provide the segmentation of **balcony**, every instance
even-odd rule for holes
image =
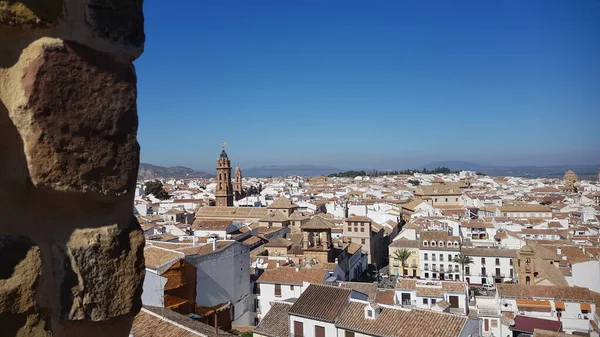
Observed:
[[[415,263],[414,263],[409,266],[412,268],[418,268],[418,265]]]

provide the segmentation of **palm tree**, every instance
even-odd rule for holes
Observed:
[[[401,261],[401,271],[402,271],[401,275],[404,275],[404,266],[405,262],[409,259],[413,252],[405,248],[401,248],[403,249],[396,249],[394,252],[394,258]]]
[[[453,262],[461,265],[462,276],[462,280],[464,283],[464,271],[465,267],[469,265],[474,263],[473,259],[470,257],[465,255],[459,254],[454,257]]]

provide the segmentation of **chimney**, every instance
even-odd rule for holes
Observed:
[[[301,267],[300,263],[299,265],[298,263],[295,268],[297,273],[298,271],[299,273],[299,271]]]
[[[212,243],[213,249],[213,251],[217,250],[217,244],[218,238],[219,237],[215,236]]]
[[[561,248],[559,248],[557,247],[556,251],[557,255],[561,255]]]
[[[276,262],[276,267],[280,267],[280,263],[278,259]]]

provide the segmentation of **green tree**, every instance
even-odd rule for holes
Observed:
[[[474,263],[473,259],[470,257],[465,255],[459,254],[458,255],[454,257],[453,262],[461,265],[462,282],[463,281],[464,283],[465,278],[464,273],[464,269],[469,265]]]
[[[401,275],[404,275],[404,266],[406,262],[410,257],[412,255],[412,251],[409,250],[405,248],[401,248],[403,249],[396,249],[394,252],[394,258],[401,261]]]
[[[149,181],[145,183],[145,194],[147,195],[151,194],[155,197],[162,200],[168,199],[169,197],[168,193],[164,190],[163,185],[160,181],[156,180],[154,181]]]

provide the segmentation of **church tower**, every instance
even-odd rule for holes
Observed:
[[[233,188],[235,194],[236,200],[238,200],[242,198],[242,174],[240,166],[238,165],[235,169]]]
[[[222,151],[219,158],[217,162],[217,166],[216,170],[217,176],[217,184],[215,196],[216,198],[216,206],[233,206],[233,191],[231,179],[231,170],[230,161],[225,151],[225,141],[223,143]]]

